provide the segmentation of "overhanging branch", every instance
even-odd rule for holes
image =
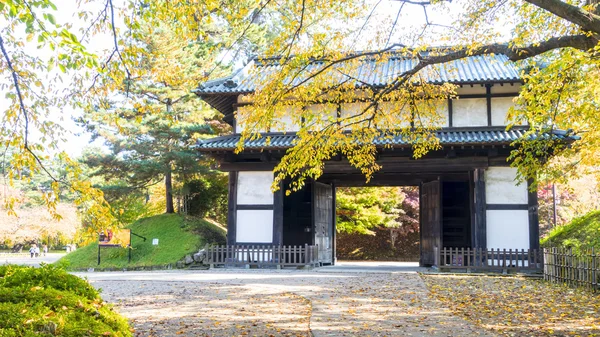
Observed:
[[[582,8],[567,3],[559,0],[525,0],[525,1],[545,10],[579,26],[584,30],[590,31],[600,35],[600,16],[594,13],[587,11]]]

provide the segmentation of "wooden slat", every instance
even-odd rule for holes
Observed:
[[[600,267],[598,264],[598,260],[594,249],[581,251],[579,254],[575,254],[571,249],[558,248],[554,247],[549,249],[544,249],[543,255],[544,259],[544,279],[548,281],[573,286],[581,287],[595,291],[600,290],[598,286],[598,279]]]

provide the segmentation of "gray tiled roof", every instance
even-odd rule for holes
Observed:
[[[420,72],[427,82],[439,84],[449,82],[459,84],[517,82],[521,81],[519,68],[504,55],[497,54],[495,55],[473,56],[443,64],[429,66]],[[228,77],[203,83],[195,91],[198,95],[209,94],[218,94],[249,93],[254,91],[258,82],[279,70],[281,66],[278,62],[272,61],[261,62],[256,60],[245,67]],[[377,63],[373,60],[364,60],[352,76],[357,83],[363,83],[374,86],[384,86],[404,72],[412,68],[417,63],[416,59],[406,58],[399,55],[390,57],[387,62]],[[316,61],[306,68],[306,72],[310,73],[322,66],[322,62]],[[340,75],[338,80],[342,81],[349,78],[344,75]],[[298,77],[295,82],[301,81],[302,77]],[[251,71],[252,67],[256,67],[255,71]]]
[[[457,145],[490,144],[507,145],[525,136],[526,128],[516,128],[508,130],[490,127],[491,128],[464,129],[460,130],[444,129],[435,132],[442,145]],[[289,133],[285,134],[277,133],[265,133],[260,139],[246,141],[244,148],[253,150],[270,149],[286,149],[293,146],[297,138],[296,133]],[[235,134],[226,136],[203,140],[198,142],[198,150],[204,152],[223,151],[234,150],[240,140],[240,134]],[[400,136],[397,136],[392,138],[386,137],[377,138],[374,143],[379,146],[384,146],[389,145],[398,147],[409,146],[411,144]],[[565,132],[557,131],[554,134],[556,138],[567,140],[573,140],[577,137],[565,135]],[[267,146],[267,136],[270,137],[270,142]]]

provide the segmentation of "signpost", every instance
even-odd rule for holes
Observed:
[[[105,247],[126,247],[128,250],[128,262],[131,262],[131,252],[132,248],[131,241],[131,234],[139,237],[146,241],[145,237],[138,235],[134,233],[129,229],[121,229],[113,230],[109,229],[99,233],[98,251],[97,262],[99,266],[101,262],[100,248]]]
[[[98,266],[101,262],[101,258],[100,251],[102,247],[121,247],[126,246],[129,250],[129,262],[131,259],[131,229],[121,229],[113,230],[109,229],[104,231],[99,234],[98,253]]]

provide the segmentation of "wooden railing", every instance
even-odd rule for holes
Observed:
[[[318,255],[318,246],[305,245],[303,246],[286,246],[264,245],[240,245],[210,246],[206,245],[205,250],[206,257],[205,257],[202,264],[207,264],[211,267],[216,265],[235,266],[248,266],[252,265],[261,266],[273,266],[277,267],[290,266],[316,266],[319,264]]]
[[[544,279],[553,282],[588,288],[596,291],[600,291],[600,255],[592,249],[576,254],[570,249],[560,248],[546,248],[544,251]]]
[[[500,271],[504,272],[513,271],[541,271],[543,266],[543,257],[540,250],[535,249],[531,250],[496,249],[444,248],[436,256],[436,265],[440,270],[453,269],[460,269],[470,271]]]

